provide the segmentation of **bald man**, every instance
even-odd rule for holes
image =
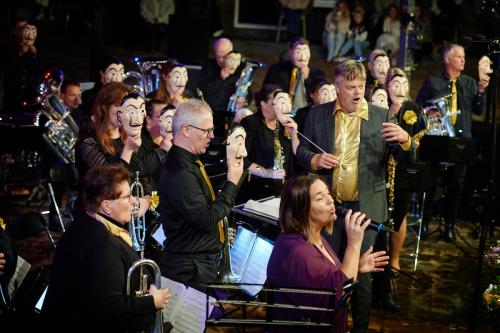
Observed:
[[[213,45],[213,53],[215,58],[209,59],[204,63],[201,70],[198,88],[201,90],[206,101],[214,112],[223,111],[227,110],[230,97],[235,93],[236,87],[236,83],[240,76],[244,65],[240,64],[235,68],[228,65],[228,55],[234,53],[232,42],[226,38],[218,38]]]

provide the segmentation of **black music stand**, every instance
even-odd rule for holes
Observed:
[[[426,194],[429,187],[430,169],[430,164],[423,162],[417,162],[412,164],[400,164],[396,169],[396,181],[395,188],[397,190],[421,194],[421,204],[418,213],[418,218],[416,219],[414,224],[418,225],[418,230],[416,233],[414,229],[409,229],[416,235],[416,242],[415,251],[409,255],[414,258],[413,271],[415,272],[417,268],[420,246],[422,228],[424,205]],[[409,222],[407,226],[411,226]]]
[[[465,164],[470,164],[476,155],[476,145],[473,139],[457,137],[439,136],[433,136],[425,135],[421,140],[418,152],[420,160],[432,162],[441,162]]]

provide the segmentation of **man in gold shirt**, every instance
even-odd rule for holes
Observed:
[[[302,140],[297,150],[297,159],[304,168],[322,174],[332,187],[332,192],[336,206],[363,212],[371,220],[383,223],[388,219],[386,192],[385,169],[387,152],[393,154],[399,159],[414,159],[416,146],[411,142],[409,134],[391,121],[390,111],[368,104],[364,98],[366,78],[366,72],[362,63],[352,60],[348,60],[335,67],[335,84],[338,96],[337,101],[313,107],[306,120],[304,135],[324,151],[320,151],[307,140]],[[359,283],[353,295],[353,328],[350,332],[366,332],[368,328],[371,303],[371,287],[370,274],[358,274]],[[333,235],[323,234],[341,259],[347,242],[344,222],[342,214],[337,214],[338,218],[335,224]],[[364,252],[375,243],[376,232],[366,230],[360,253]]]

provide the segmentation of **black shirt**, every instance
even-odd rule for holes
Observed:
[[[291,61],[286,61],[271,65],[264,79],[263,84],[275,84],[279,85],[282,90],[288,93],[290,88],[290,81],[292,73],[294,67]],[[306,91],[314,78],[324,78],[325,74],[322,70],[309,66],[310,71],[308,76],[304,83]]]
[[[161,166],[165,163],[167,156],[167,151],[159,147],[153,140],[146,127],[144,126],[142,127],[141,138],[142,141],[140,149],[137,154],[139,159],[142,161],[143,171],[144,176],[148,179],[148,182],[152,191],[157,191],[161,172]]]
[[[79,138],[75,146],[75,155],[76,165],[79,173],[79,177],[82,181],[88,171],[95,166],[109,164],[119,164],[123,166],[133,173],[135,179],[135,173],[139,170],[139,179],[144,189],[146,195],[151,193],[151,190],[149,182],[143,171],[143,165],[141,160],[136,153],[133,153],[129,164],[120,158],[124,145],[121,138],[114,139],[112,142],[115,147],[115,154],[113,155],[106,152],[93,134],[89,134],[80,138]]]
[[[169,153],[160,178],[160,203],[159,207],[162,218],[162,225],[167,238],[164,244],[166,252],[184,255],[202,253],[217,253],[223,248],[219,240],[218,223],[223,217],[228,216],[232,209],[237,192],[237,186],[231,182],[226,181],[221,190],[216,196],[216,201],[212,201],[211,193],[197,163],[199,157],[174,144]]]
[[[220,75],[221,68],[218,65],[215,59],[209,59],[204,64],[200,73],[199,84],[199,88],[202,92],[205,100],[209,104],[213,111],[226,111],[227,109],[230,97],[232,96],[236,89],[236,83],[240,77],[244,64],[241,64],[238,69],[234,73],[223,80]]]
[[[245,118],[240,122],[247,134],[245,142],[248,155],[245,159],[245,168],[249,167],[251,163],[255,163],[265,168],[273,168],[274,164],[274,131],[267,127],[261,112],[256,112],[256,113]],[[282,147],[282,151],[284,155],[284,169],[288,177],[292,172],[292,151],[290,139],[286,136],[284,127],[278,124],[278,136]]]

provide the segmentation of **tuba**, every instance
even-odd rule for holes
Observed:
[[[51,150],[60,159],[66,164],[75,163],[74,146],[77,140],[78,126],[58,96],[58,92],[64,76],[62,70],[52,70],[44,73],[37,83],[37,88],[38,94],[35,101],[42,106],[40,113],[38,113],[33,124],[39,126],[40,118],[42,114],[48,119],[45,125],[45,132],[43,135],[43,139]]]
[[[423,110],[426,115],[428,120],[429,125],[427,134],[434,136],[444,136],[455,137],[456,135],[451,119],[452,115],[451,113],[449,99],[453,94],[449,94],[437,98],[430,101],[430,105]]]
[[[161,65],[167,62],[168,58],[145,58],[135,57],[130,60],[137,65],[139,71],[129,71],[125,73],[124,82],[139,93],[144,97],[158,89],[161,76]],[[135,81],[135,83],[130,83],[131,81]]]
[[[242,71],[240,77],[236,83],[236,90],[234,94],[230,98],[227,109],[231,112],[235,113],[237,111],[236,104],[238,97],[246,97],[248,93],[248,89],[252,83],[254,72],[256,68],[263,68],[264,66],[263,64],[257,61],[253,61],[251,60],[245,59],[245,66]]]

